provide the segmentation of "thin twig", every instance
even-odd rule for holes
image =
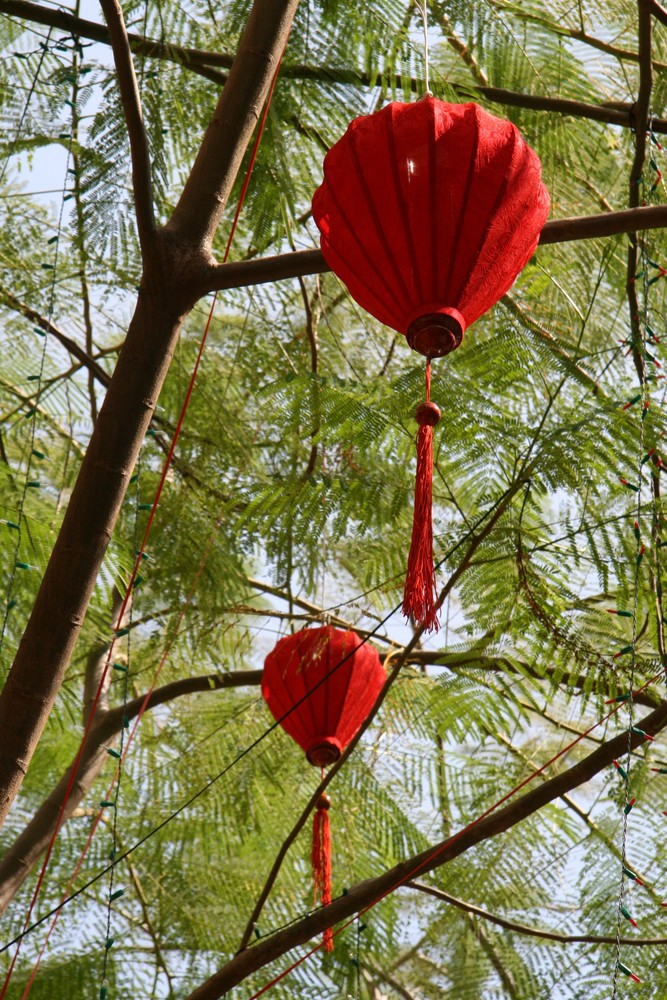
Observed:
[[[373,721],[397,677],[420,641],[424,631],[423,627],[417,629],[408,643],[401,651],[391,655],[392,661],[398,657],[369,714],[355,737],[348,745],[339,759],[328,772],[308,802],[280,849],[246,926],[239,948],[239,953],[245,949],[251,939],[254,927],[271,890],[287,852],[306,822],[320,795],[343,766]],[[460,562],[441,590],[439,598],[440,607],[447,595],[470,564],[478,547],[493,529],[499,518],[503,515],[515,494],[523,486],[523,481],[517,481],[504,494],[477,534],[469,533],[472,537]]]
[[[650,5],[650,11],[653,16],[664,25],[667,26],[667,10],[656,0],[651,0]]]
[[[368,962],[364,961],[361,966],[382,982],[386,983],[389,986],[404,1000],[417,1000],[416,995],[410,991],[394,977],[387,972]]]
[[[150,158],[148,140],[144,124],[141,101],[132,58],[132,54],[119,0],[100,0],[109,31],[130,145],[132,165],[133,191],[138,234],[144,256],[152,251],[155,232]]]
[[[108,652],[108,643],[104,643],[101,647],[92,650],[86,659],[82,711],[84,729],[92,707],[95,702],[97,691],[103,676]],[[124,595],[114,585],[113,592],[110,627],[109,632],[128,626],[130,618],[131,600],[128,605],[124,612],[122,622],[118,617],[123,606]],[[108,690],[112,679],[110,673],[105,679],[100,694],[97,700],[96,713],[101,716],[108,710]]]
[[[92,373],[101,384],[106,387],[110,381],[110,377],[104,369],[80,346],[45,317],[36,310],[20,300],[7,289],[0,285],[0,304],[3,304],[22,315],[40,329],[56,338],[67,351]]]
[[[170,994],[173,993],[173,985],[171,976],[160,945],[160,933],[153,925],[147,897],[137,870],[132,862],[128,860],[128,868],[130,877],[138,897],[143,918],[143,926],[152,940],[155,957],[158,967],[164,972],[169,988]]]
[[[616,944],[616,936],[592,935],[585,934],[579,935],[568,935],[518,923],[488,911],[451,895],[433,886],[414,880],[409,880],[405,885],[418,891],[442,900],[466,912],[513,932],[566,944],[577,943]],[[640,947],[662,945],[667,944],[667,938],[622,938],[620,943]]]
[[[81,186],[79,146],[79,128],[80,120],[77,108],[77,97],[79,88],[78,65],[78,57],[75,50],[73,65],[75,81],[72,86],[72,129],[74,140],[71,144],[70,152],[72,157],[74,176],[73,190],[75,209],[75,223],[76,227],[82,311],[85,334],[85,351],[90,358],[93,354],[94,350],[90,295],[87,274],[88,257],[86,251],[87,242]],[[95,388],[95,373],[88,369],[88,387],[92,425],[96,422],[98,410]]]
[[[509,1000],[519,1000],[514,979],[503,963],[495,947],[489,939],[483,926],[477,922],[472,914],[468,913],[465,919],[480,945],[481,950],[489,960],[499,977]]]
[[[629,179],[629,209],[637,209],[642,199],[641,185],[646,156],[646,142],[649,119],[652,84],[651,46],[652,42],[652,21],[650,11],[650,0],[641,0],[638,4],[638,34],[640,78],[638,95],[634,113],[635,143],[635,153]],[[639,381],[643,385],[646,375],[646,364],[640,331],[639,308],[636,286],[639,244],[636,233],[630,234],[627,253],[626,288],[630,315],[631,347],[632,357]]]
[[[567,351],[563,349],[562,342],[547,330],[530,315],[525,308],[518,303],[508,292],[500,301],[508,311],[518,318],[523,326],[528,329],[531,334],[545,344],[550,352],[567,364],[575,369],[596,395],[603,397],[607,395],[593,376],[582,368]]]
[[[453,24],[444,13],[440,15],[439,21],[449,45],[460,57],[462,61],[466,64],[477,83],[483,86],[488,86],[488,79],[472,52],[471,48],[463,42],[456,33]]]
[[[639,62],[639,53],[613,44],[588,34],[583,27],[577,29],[558,24],[548,18],[538,16],[532,11],[524,10],[518,5],[509,6],[505,3],[500,4],[495,0],[490,0],[490,6],[498,7],[505,13],[509,13],[526,21],[543,26],[555,34],[580,42],[623,61]],[[653,60],[653,66],[658,69],[667,69],[667,64]]]
[[[317,325],[304,279],[300,276],[298,280],[306,317],[306,332],[310,347],[310,367],[312,375],[317,375],[318,369],[318,342]],[[315,438],[319,432],[320,415],[319,396],[319,388],[314,381],[311,387],[315,397],[313,408],[315,421],[311,437]],[[318,453],[317,443],[313,440],[307,465],[304,475],[305,479],[309,478],[315,470]]]
[[[332,614],[331,608],[323,608],[300,597],[292,596],[291,603],[314,616],[322,617],[326,616],[330,623],[339,627],[357,632],[361,637],[372,637],[374,641],[388,644],[396,649],[401,649],[400,645],[393,640],[374,631],[365,630],[339,616]],[[287,590],[247,576],[246,582],[254,589],[278,598],[287,603],[291,600]]]

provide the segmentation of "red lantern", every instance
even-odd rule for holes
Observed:
[[[541,180],[540,162],[513,124],[495,117],[474,104],[450,105],[428,96],[414,104],[392,103],[377,113],[355,119],[324,159],[324,181],[313,197],[313,216],[320,230],[322,254],[358,303],[382,322],[405,335],[410,346],[427,357],[427,402],[418,408],[418,462],[413,532],[403,609],[418,625],[437,630],[437,594],[432,556],[431,497],[432,435],[441,413],[430,400],[430,359],[444,356],[460,345],[465,329],[502,297],[534,252],[549,209],[549,195]]]
[[[273,716],[304,751],[310,764],[323,768],[335,762],[359,730],[374,704],[387,676],[375,648],[363,642],[356,633],[327,626],[322,628],[308,629],[281,639],[265,661],[262,683],[262,693]],[[314,818],[312,859],[315,877],[315,899],[325,904],[331,901],[331,858],[329,816],[330,798],[322,794]],[[331,931],[325,932],[325,947],[329,952],[333,948]]]

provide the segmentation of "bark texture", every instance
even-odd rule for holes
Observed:
[[[210,244],[285,45],[298,0],[255,0],[233,67],[172,222],[144,245],[144,267],[137,307],[86,454],[61,529],[48,564],[31,615],[0,700],[0,826],[19,789],[63,679],[87,610],[90,597],[137,457],[165,379],[183,319],[203,292],[201,276],[211,261]],[[147,206],[137,205],[140,218]]]
[[[123,725],[124,714],[131,721],[140,713],[194,692],[206,692],[249,685],[259,685],[262,670],[249,670],[185,678],[156,688],[147,699],[142,696],[133,699],[124,706],[108,709],[105,703],[98,703],[96,720],[86,740],[77,770],[77,775],[61,818],[61,825],[70,818],[86,795],[108,759],[105,747],[116,743]],[[27,824],[0,862],[0,915],[4,912],[19,888],[47,847],[59,818],[64,797],[72,771],[71,765]]]
[[[406,883],[445,864],[476,845],[509,829],[560,796],[586,782],[628,750],[628,734],[624,732],[602,745],[578,763],[544,782],[509,803],[486,814],[448,839],[401,863],[377,877],[358,883],[332,902],[242,951],[188,996],[187,1000],[217,1000],[245,978],[296,947],[322,934],[324,930],[368,909]],[[667,725],[667,701],[638,722],[638,727],[653,736]],[[643,742],[644,736],[633,735],[631,742],[633,748]]]

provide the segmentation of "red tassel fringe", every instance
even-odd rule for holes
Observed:
[[[437,589],[433,561],[432,513],[433,426],[423,424],[419,429],[417,439],[417,463],[412,536],[404,591],[403,614],[412,618],[418,627],[424,626],[426,631],[438,631],[437,613],[439,609]]]
[[[314,878],[314,895],[315,903],[327,904],[331,902],[331,852],[330,823],[327,806],[317,809],[314,815],[312,855],[312,863]],[[327,928],[323,935],[324,949],[328,952],[333,951],[333,936],[331,928]]]

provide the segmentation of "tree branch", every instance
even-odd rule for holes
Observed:
[[[290,595],[283,589],[274,586],[266,582],[247,577],[248,585],[261,593],[269,594],[287,603],[291,602],[295,606],[301,608],[313,616],[328,617],[329,623],[345,629],[355,631],[363,637],[371,637],[377,642],[387,643],[397,650],[401,648],[399,644],[387,637],[377,634],[377,632],[360,629],[354,624],[338,616],[331,613],[331,609],[323,608],[298,596]]]
[[[104,678],[104,670],[108,654],[108,642],[100,648],[92,650],[87,659],[85,671],[82,714],[84,729],[87,723],[90,713],[96,702],[96,714],[103,715],[108,709],[108,690],[111,680],[110,673]],[[119,616],[123,606],[123,596],[114,585],[113,592],[111,622],[111,631],[129,625],[130,618],[131,600],[124,611],[122,621]],[[97,692],[101,682],[102,686],[99,698],[97,698]]]
[[[259,119],[269,88],[285,47],[298,0],[255,0],[248,17],[248,21],[226,83],[207,129],[194,164],[166,228],[167,232],[188,243],[195,243],[207,254],[226,204],[227,194],[239,169],[246,146]],[[229,143],[229,134],[238,134],[243,137],[243,142]]]
[[[418,891],[427,894],[450,904],[465,912],[469,913],[512,932],[566,944],[575,943],[616,944],[616,935],[611,936],[583,934],[579,935],[568,935],[521,924],[492,913],[477,906],[457,898],[433,886],[414,880],[409,880],[405,885]],[[620,938],[620,944],[638,947],[653,946],[667,944],[667,938]]]
[[[139,901],[143,917],[143,924],[152,941],[157,965],[163,972],[167,981],[170,995],[173,995],[173,982],[160,943],[160,931],[153,926],[148,900],[137,870],[133,863],[128,860],[128,870]]]
[[[531,11],[524,11],[518,6],[498,3],[498,0],[491,0],[491,5],[531,23],[543,26],[555,34],[578,41],[623,61],[639,62],[639,52],[617,46],[589,34],[581,28],[577,29],[559,24],[545,17],[540,17]],[[667,64],[653,60],[654,67],[658,69],[667,69]]]
[[[398,657],[373,706],[358,732],[345,749],[339,759],[330,769],[312,796],[292,829],[281,846],[247,924],[239,948],[239,952],[246,948],[252,936],[253,929],[272,888],[286,854],[300,832],[322,793],[344,765],[373,721],[403,667],[416,650],[424,630],[423,626],[416,630],[410,641],[400,652],[388,654],[393,658]],[[462,574],[469,566],[472,558],[480,543],[488,536],[522,484],[521,480],[510,487],[487,516],[477,535],[472,530],[468,532],[469,544],[459,564],[449,577],[439,596],[440,605]],[[386,655],[383,662],[389,662]]]
[[[5,910],[49,842],[57,821],[72,769],[70,766],[21,832],[0,862],[0,914]],[[131,720],[140,713],[146,696],[138,696],[125,705],[101,712],[89,733],[77,771],[77,777],[62,817],[63,824],[70,818],[92,786],[107,760],[106,745],[113,743],[120,734],[124,716]],[[150,694],[144,710],[147,711],[188,694],[251,685],[258,685],[261,681],[262,670],[249,670],[185,678],[159,687]]]
[[[119,0],[100,0],[109,31],[130,145],[135,210],[139,239],[144,257],[153,250],[153,238],[155,234],[155,221],[153,207],[151,168],[148,141],[144,125],[141,103],[128,37]]]
[[[524,660],[516,660],[515,664],[507,656],[489,656],[473,649],[466,653],[448,653],[443,650],[414,650],[410,655],[409,662],[425,665],[439,665],[450,670],[463,669],[479,669],[521,676],[526,674],[538,681],[545,681],[561,675],[560,668],[548,666],[541,671]],[[663,704],[667,705],[667,700],[661,699],[658,694],[647,689],[636,694],[633,698],[634,703],[650,708]],[[587,677],[582,673],[574,677],[559,680],[568,689],[586,690],[587,685]],[[607,695],[613,692],[598,690],[598,694]],[[380,657],[387,655],[381,653]]]
[[[511,828],[556,798],[589,780],[628,750],[628,734],[623,732],[594,751],[576,764],[506,805],[489,810],[488,814],[464,828],[452,837],[412,858],[407,859],[379,876],[357,884],[326,907],[322,907],[288,927],[263,939],[235,957],[191,994],[186,1000],[218,1000],[228,990],[252,973],[299,945],[322,933],[325,929],[369,908],[385,896],[428,871],[433,870],[464,853],[472,847]],[[638,725],[653,736],[667,724],[667,704],[663,704],[641,720]],[[630,741],[633,749],[643,741],[643,737],[633,734]]]
[[[186,188],[190,193],[178,204],[183,212],[190,204],[193,209],[179,232],[161,230],[158,234],[159,259],[146,258],[136,310],[77,478],[67,510],[15,658],[0,697],[0,824],[4,819],[20,787],[62,681],[88,607],[97,574],[115,526],[128,483],[163,384],[182,323],[199,296],[198,276],[202,265],[201,249],[210,238],[231,190],[251,133],[256,110],[246,112],[244,104],[255,96],[261,101],[268,90],[277,58],[283,49],[297,0],[254,0],[234,66],[234,80],[231,75]],[[231,113],[220,117],[221,105]]]
[[[331,271],[320,250],[311,249],[246,261],[211,265],[202,278],[207,292],[273,282],[279,280]],[[544,245],[605,237],[620,234],[667,227],[667,206],[659,205],[627,209],[610,213],[553,220],[546,223],[540,236],[539,245]]]
[[[215,65],[230,68],[233,60],[233,54],[211,52],[189,48],[170,43],[165,43],[136,34],[128,33],[128,42],[132,52],[149,58],[162,59],[185,67],[222,86],[225,82],[227,75],[208,68]],[[63,10],[44,7],[24,0],[0,0],[0,13],[21,19],[61,29],[77,36],[111,46],[110,32],[104,25],[78,17]]]
[[[466,64],[477,84],[481,86],[488,86],[488,79],[472,52],[471,48],[463,42],[456,33],[451,21],[445,14],[440,14],[439,19],[440,26],[443,30],[446,39],[451,48],[459,55],[462,61]]]
[[[646,134],[649,121],[650,104],[652,87],[652,69],[651,56],[652,34],[651,0],[638,0],[638,31],[640,76],[638,96],[635,108],[635,153],[629,179],[629,204],[631,211],[639,206],[643,194],[640,190],[642,176],[646,158]],[[638,268],[639,245],[636,233],[632,233],[628,242],[626,273],[626,292],[628,300],[631,336],[630,345],[634,366],[640,383],[644,382],[646,374],[646,363],[640,328],[638,299],[635,278]]]
[[[621,102],[596,105],[574,100],[518,93],[501,88],[472,84],[470,87],[453,84],[452,88],[461,100],[467,100],[478,94],[490,102],[533,110],[544,110],[632,128],[633,105]],[[210,67],[216,66],[231,68],[234,56],[228,54],[164,43],[135,34],[128,34],[128,45],[133,53],[175,63],[219,84],[224,84],[226,76]],[[0,0],[0,12],[18,18],[59,28],[104,44],[110,44],[109,32],[100,24],[70,15],[61,10],[45,8],[25,0]],[[296,65],[284,67],[285,78],[309,79],[332,85],[345,84],[376,87],[380,79],[387,80],[388,74],[371,74],[343,67]],[[408,83],[412,92],[418,93],[423,81],[395,74],[389,76],[394,89],[401,92]],[[667,134],[667,119],[654,118],[652,122],[653,132]],[[610,53],[619,57],[638,61],[639,56],[628,50],[619,50]],[[589,36],[577,39],[601,48],[606,44]],[[667,13],[656,3],[653,12],[657,18],[663,20],[660,12]]]
[[[317,321],[312,308],[304,279],[299,277],[299,284],[305,312],[306,322],[305,326],[310,348],[311,373],[317,375],[319,359]],[[318,386],[313,380],[312,391],[314,395],[313,414],[315,425],[312,432],[312,438],[316,437],[320,430],[320,417],[319,392]],[[305,479],[309,478],[315,470],[318,453],[318,445],[312,440],[308,462],[304,474]]]
[[[24,303],[4,287],[0,285],[0,302],[22,315],[36,326],[45,332],[51,334],[68,352],[71,356],[75,358],[91,372],[100,383],[106,387],[110,381],[110,377],[105,370],[74,341],[51,322],[36,310]]]
[[[590,814],[581,808],[570,795],[565,794],[560,797],[570,811],[574,812],[595,838],[601,842],[617,861],[622,862],[623,853],[609,834],[600,827],[596,822],[591,819]],[[650,885],[645,882],[644,888],[656,906],[660,906],[663,896]],[[634,871],[643,878],[643,872],[635,866]]]
[[[144,712],[188,694],[213,691],[230,688],[260,685],[263,670],[259,670],[234,671],[182,678],[157,688],[150,693],[147,700],[145,695],[141,695],[126,703],[124,707],[120,706],[110,710],[91,733],[91,739],[108,741],[115,733],[120,732],[124,713],[130,720],[138,715],[146,701]]]
[[[70,150],[72,158],[74,174],[73,192],[74,196],[77,242],[82,311],[85,336],[85,349],[88,356],[92,356],[94,351],[93,328],[87,269],[88,259],[86,251],[87,239],[81,183],[80,140],[80,118],[77,106],[80,78],[78,74],[79,64],[78,54],[75,49],[73,56],[74,82],[72,86],[72,125],[73,139]],[[98,407],[95,388],[95,374],[89,370],[88,375],[88,388],[90,401],[91,421],[94,425],[97,418]]]
[[[394,977],[389,973],[366,961],[361,965],[370,972],[375,977],[389,986],[404,1000],[417,1000],[419,999]]]
[[[510,294],[506,293],[499,302],[513,315],[518,318],[521,324],[530,331],[533,336],[543,342],[552,354],[559,358],[567,365],[575,369],[581,378],[592,389],[594,393],[602,397],[606,396],[600,385],[590,373],[586,372],[563,347],[561,341],[538,323]]]
[[[667,10],[656,0],[651,0],[650,5],[650,13],[660,22],[667,27]]]
[[[496,949],[488,938],[483,926],[475,920],[472,914],[467,914],[465,919],[469,927],[479,943],[482,951],[486,956],[499,977],[509,1000],[519,1000],[514,979],[501,960]]]

